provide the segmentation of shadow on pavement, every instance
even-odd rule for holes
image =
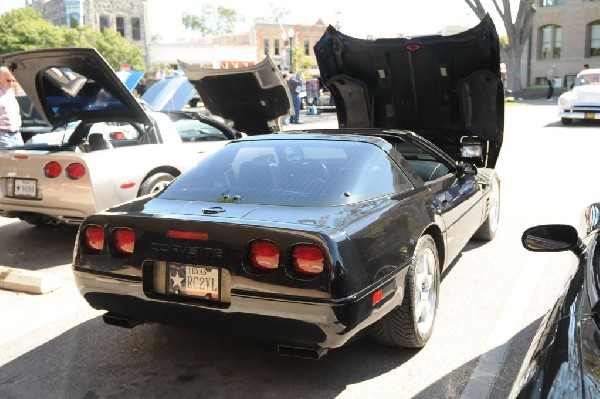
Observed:
[[[128,330],[107,326],[98,317],[79,325],[5,365],[0,368],[0,397],[86,398],[135,397],[155,398],[160,397],[187,398],[191,397],[224,398],[335,398],[351,384],[356,384],[389,372],[416,355],[418,351],[404,350],[381,346],[365,338],[333,351],[317,361],[278,356],[273,344],[252,341],[161,325],[144,325]]]
[[[34,271],[64,264],[71,262],[75,238],[77,231],[77,226],[62,225],[51,227],[36,227],[25,222],[15,221],[16,222],[0,225],[0,234],[2,238],[0,242],[0,265]]]
[[[250,341],[219,335],[161,325],[142,325],[131,331],[104,325],[99,317],[79,325],[0,368],[0,397],[28,397],[61,398],[160,397],[261,398],[335,398],[346,390],[348,386],[372,379],[392,371],[418,354],[418,351],[402,350],[378,345],[365,338],[330,352],[319,361],[282,357],[277,354],[273,344]],[[489,397],[502,399],[507,396],[540,320],[539,318],[512,338],[506,351],[506,360]],[[419,399],[438,398],[459,398],[480,358],[475,358],[433,383],[414,397]],[[403,397],[401,386],[375,394],[382,399],[391,393],[398,398]]]

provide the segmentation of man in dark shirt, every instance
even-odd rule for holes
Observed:
[[[290,77],[287,81],[288,86],[294,107],[294,114],[290,116],[290,123],[294,123],[296,124],[300,123],[299,118],[301,103],[300,99],[299,94],[301,90],[301,82],[296,74],[296,76],[290,71]]]

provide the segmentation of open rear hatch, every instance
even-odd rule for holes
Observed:
[[[120,120],[135,121],[150,124],[150,120],[138,102],[118,76],[95,49],[87,48],[54,48],[11,53],[1,56],[0,61],[10,69],[26,93],[31,102],[42,118],[54,128],[65,125],[70,122],[87,119],[108,120],[116,121]]]

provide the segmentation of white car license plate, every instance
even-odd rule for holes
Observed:
[[[168,263],[168,280],[167,285],[169,294],[181,295],[197,297],[206,299],[219,300],[219,289],[220,285],[219,276],[219,269],[214,267],[196,266],[182,264]]]
[[[37,180],[33,179],[14,179],[14,191],[13,193],[14,197],[31,198],[35,198],[37,195]]]

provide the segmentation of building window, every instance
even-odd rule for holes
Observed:
[[[304,45],[305,55],[308,56],[310,55],[310,41],[309,39],[305,39],[304,41]]]
[[[134,17],[135,18],[131,18],[132,39],[137,41],[141,40],[141,39],[140,18]]]
[[[100,31],[102,31],[105,29],[110,28],[110,17],[106,15],[102,15],[99,17],[100,27]]]
[[[561,40],[562,30],[560,26],[554,25],[549,25],[540,27],[540,59],[560,58],[561,48]]]
[[[125,37],[125,21],[124,17],[116,17],[116,29],[121,35],[121,36]]]
[[[265,38],[264,41],[264,53],[265,55],[269,55],[270,53],[270,46],[269,48],[270,40],[267,38]]]
[[[280,55],[280,43],[279,39],[274,39],[274,55]]]
[[[541,0],[541,5],[542,7],[546,7],[551,6],[564,4],[564,0]]]
[[[595,21],[588,25],[589,47],[588,56],[592,57],[596,56],[600,56],[600,21]]]

